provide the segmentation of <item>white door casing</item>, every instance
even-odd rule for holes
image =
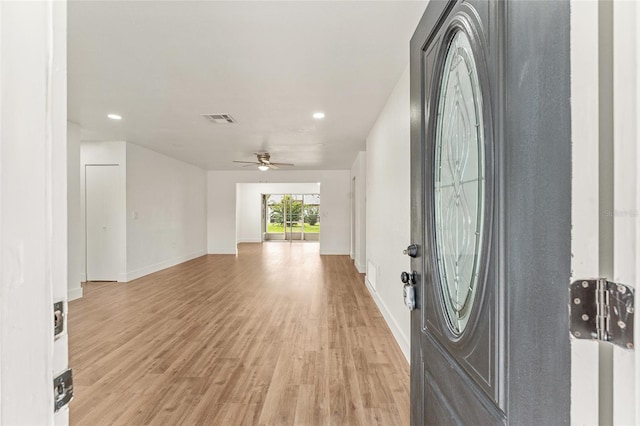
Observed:
[[[67,39],[67,2],[53,1],[49,9],[49,29],[53,42],[53,53],[49,60],[51,65],[49,97],[50,119],[51,151],[48,155],[50,164],[49,172],[52,178],[48,180],[49,203],[51,208],[49,255],[52,263],[50,280],[52,289],[53,302],[63,302],[64,310],[68,315],[68,249],[68,237],[67,168]],[[53,374],[55,378],[68,368],[68,348],[67,315],[65,315],[63,332],[54,339],[53,350]],[[69,409],[68,405],[55,413],[53,422],[57,425],[67,425],[69,421]]]
[[[637,288],[639,243],[640,221],[639,201],[640,179],[638,168],[640,157],[638,123],[640,88],[638,83],[640,38],[640,22],[637,1],[614,1],[613,6],[613,182],[613,211],[607,213],[613,220],[614,237],[613,242],[613,281],[629,285]],[[636,352],[613,347],[613,424],[637,424],[640,419],[638,415],[638,396],[640,384],[637,373],[638,331],[636,318],[635,338]]]
[[[598,62],[598,31],[592,30],[598,27],[598,3],[579,0],[572,0],[571,5],[571,71],[572,165],[572,279],[599,276],[599,199],[598,195],[599,181],[599,118],[598,97],[599,85]],[[599,362],[599,343],[572,338],[572,387],[571,422],[575,425],[597,424],[599,416],[599,384],[597,366]]]
[[[572,181],[572,269],[574,278],[601,276],[634,287],[640,274],[640,176],[640,157],[638,123],[640,119],[640,87],[638,83],[640,51],[640,7],[633,1],[595,2],[572,1],[571,35],[573,176]],[[637,424],[640,419],[640,386],[638,349],[631,351],[607,344],[572,339],[572,424]],[[635,346],[639,341],[639,317],[635,317]]]
[[[0,306],[0,424],[68,424],[68,411],[65,407],[54,415],[53,378],[68,366],[66,333],[54,341],[53,318],[53,303],[59,301],[66,303],[67,272],[66,175],[66,3],[62,1],[0,2],[0,88],[0,215],[0,259],[1,265]]]

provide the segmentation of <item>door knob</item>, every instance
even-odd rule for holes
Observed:
[[[412,244],[408,246],[407,249],[403,250],[403,254],[407,255],[413,258],[417,257],[418,253],[418,247],[416,244]]]

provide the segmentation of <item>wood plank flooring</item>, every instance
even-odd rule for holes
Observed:
[[[318,244],[308,243],[241,244],[238,255],[208,255],[128,283],[89,283],[84,286],[85,297],[69,304],[70,364],[74,371],[74,399],[70,405],[70,424],[75,425],[121,424],[286,425],[409,425],[409,366],[348,256],[318,256]]]

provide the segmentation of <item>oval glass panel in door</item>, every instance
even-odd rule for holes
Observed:
[[[437,108],[434,169],[434,217],[437,265],[444,306],[451,331],[458,336],[465,331],[474,302],[478,280],[479,262],[483,236],[485,181],[484,174],[485,169],[482,100],[476,64],[468,36],[461,30],[456,30],[448,46],[443,67]]]

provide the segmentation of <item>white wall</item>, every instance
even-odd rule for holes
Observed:
[[[82,280],[86,282],[86,242],[85,215],[86,211],[85,200],[86,200],[85,193],[86,189],[85,184],[86,176],[85,169],[87,165],[94,165],[105,164],[118,165],[120,178],[118,182],[114,182],[120,189],[118,197],[119,201],[118,205],[113,207],[118,211],[122,212],[119,216],[119,221],[116,226],[119,237],[118,245],[119,249],[116,255],[118,259],[118,281],[123,282],[127,281],[126,223],[126,142],[122,141],[115,141],[113,142],[81,142],[80,158],[81,216],[83,226],[81,235],[82,243],[81,247],[82,251]]]
[[[198,167],[182,162],[131,143],[126,143],[126,200],[127,222],[126,230],[127,264],[127,281],[131,280],[206,254],[207,241],[206,220],[206,172]]]
[[[207,237],[206,222],[206,172],[197,167],[127,142],[81,142],[81,223],[85,224],[85,166],[89,164],[119,164],[120,181],[113,183],[121,188],[120,204],[116,208],[122,212],[118,231],[121,236],[120,249],[118,253],[119,263],[118,282],[126,282],[194,258],[206,254]],[[82,270],[86,273],[86,233],[83,225],[82,232]],[[82,278],[86,279],[84,272]]]
[[[83,235],[84,229],[81,211],[81,187],[80,178],[81,174],[80,161],[80,127],[76,124],[68,122],[67,125],[67,214],[68,236],[68,287],[67,289],[69,301],[82,297],[83,293],[81,285],[83,274],[82,272],[84,263],[83,256]]]
[[[355,211],[354,213],[355,221],[352,225],[355,229],[355,241],[352,242],[352,256],[355,265],[360,273],[365,273],[366,269],[366,151],[360,151],[354,162],[351,170],[352,188],[353,186],[353,179],[355,179],[355,194],[351,194],[355,199]]]
[[[409,258],[401,253],[410,243],[410,140],[409,79],[409,68],[407,67],[388,100],[367,138],[366,146],[366,253],[368,262],[367,273],[368,287],[405,355],[409,360],[410,348],[410,313],[403,303],[400,273],[409,270],[410,266]],[[375,290],[369,284],[375,276]],[[369,271],[369,267],[373,267],[376,271]]]
[[[237,242],[262,242],[262,194],[320,194],[320,185],[316,183],[237,183],[236,202],[236,212]],[[321,198],[321,213],[323,207]]]
[[[208,253],[213,254],[237,254],[236,227],[236,183],[320,183],[322,232],[320,234],[320,254],[349,254],[350,238],[350,220],[349,201],[350,191],[348,170],[324,171],[277,171],[271,170],[266,172],[254,171],[208,171],[207,185],[208,219]]]

